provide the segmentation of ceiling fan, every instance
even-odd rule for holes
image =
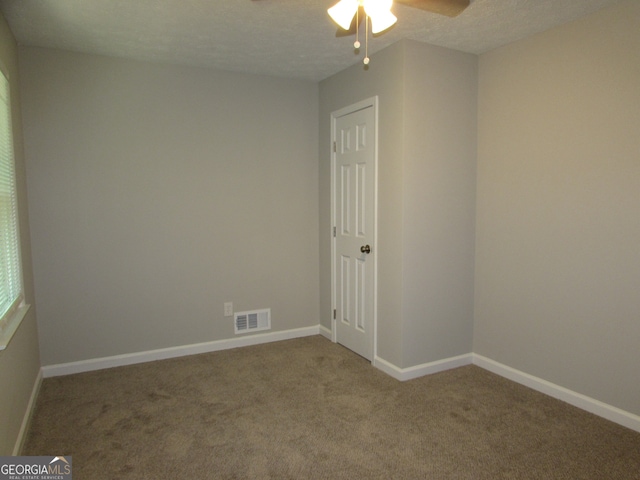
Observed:
[[[336,36],[340,37],[355,34],[356,38],[354,45],[356,52],[361,48],[358,35],[361,21],[365,23],[365,40],[368,44],[369,24],[371,27],[371,33],[375,35],[384,32],[396,23],[397,19],[391,12],[393,1],[414,8],[450,17],[455,17],[462,13],[470,4],[472,0],[340,0],[334,6],[328,9],[328,14],[339,27]],[[364,63],[368,66],[369,60],[367,49],[365,49]]]
[[[328,10],[331,17],[342,28],[338,30],[337,37],[356,33],[358,23],[368,16],[372,19],[372,33],[376,34],[385,30],[394,24],[396,19],[390,11],[392,1],[388,0],[342,0]],[[470,4],[470,0],[393,0],[397,3],[422,10],[450,17],[455,17],[462,13]],[[373,15],[378,16],[377,26]]]
[[[360,47],[359,37],[360,21],[364,19],[365,41],[365,56],[363,61],[365,65],[369,65],[368,46],[369,27],[373,35],[386,31],[396,23],[397,19],[390,11],[394,0],[340,0],[334,6],[328,9],[328,14],[339,27],[337,34],[338,37],[355,33],[356,39],[354,45],[357,54]],[[395,0],[402,4],[430,12],[453,17],[457,16],[469,6],[471,0]]]

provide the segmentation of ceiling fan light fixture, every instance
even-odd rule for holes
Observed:
[[[366,32],[365,39],[365,57],[363,61],[365,65],[369,65],[368,48],[369,24],[373,35],[388,29],[397,22],[397,18],[390,11],[394,0],[341,0],[336,4],[328,9],[328,13],[332,20],[345,30],[350,30],[355,15],[356,19],[355,23],[356,33],[356,40],[354,44],[357,53],[360,47],[360,43],[358,37],[358,27],[359,21],[358,17],[360,6],[364,9],[364,16]]]
[[[392,26],[397,22],[397,18],[390,12],[386,12],[384,13],[379,13],[374,17],[370,15],[371,23],[371,33],[376,34],[388,29]]]
[[[352,20],[358,9],[359,5],[359,0],[341,0],[335,5],[328,9],[328,13],[335,23],[336,22],[342,29],[347,30],[351,27]]]
[[[372,33],[376,34],[389,28],[397,22],[397,18],[391,13],[392,0],[364,0],[364,8],[367,15],[371,20]]]

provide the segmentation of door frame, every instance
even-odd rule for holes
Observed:
[[[334,343],[338,343],[337,332],[337,320],[334,314],[336,310],[336,290],[337,286],[336,275],[336,238],[334,234],[336,223],[336,153],[333,146],[336,141],[336,122],[338,118],[371,107],[373,108],[374,153],[373,157],[374,167],[374,208],[373,247],[370,256],[373,266],[373,315],[371,328],[372,340],[372,363],[377,357],[377,322],[378,304],[377,300],[378,270],[378,151],[378,96],[374,96],[335,111],[331,113],[330,143],[331,161],[331,226],[330,230],[331,250],[331,339]]]

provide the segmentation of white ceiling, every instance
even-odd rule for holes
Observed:
[[[0,0],[0,8],[20,45],[48,47],[156,62],[165,62],[217,68],[226,70],[297,78],[318,81],[361,61],[362,56],[354,53],[353,36],[336,38],[336,28],[325,11],[338,0]],[[478,54],[567,22],[614,3],[619,0],[472,0],[471,6],[457,18],[449,18],[397,4],[392,10],[398,18],[397,26],[369,41],[370,54],[402,39],[406,38]]]

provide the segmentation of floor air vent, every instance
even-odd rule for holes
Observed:
[[[234,314],[234,325],[236,334],[246,333],[255,331],[268,330],[271,328],[271,320],[270,309],[262,309],[264,310],[259,310],[243,312],[238,312]]]

